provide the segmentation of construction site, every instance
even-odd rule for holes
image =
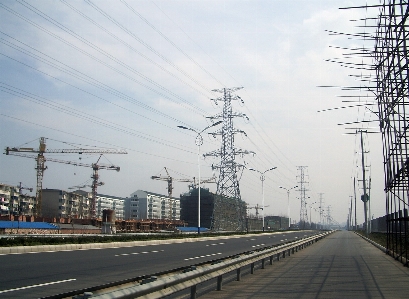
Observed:
[[[25,188],[35,192],[35,197],[24,196],[22,187],[2,186],[3,194],[2,216],[3,220],[32,223],[45,222],[59,225],[58,232],[83,233],[92,233],[99,230],[105,233],[136,232],[174,230],[178,227],[201,227],[215,231],[237,231],[264,230],[264,194],[262,205],[251,207],[241,198],[238,174],[246,168],[244,163],[236,162],[236,156],[254,155],[254,152],[238,148],[234,144],[234,135],[239,134],[246,135],[245,131],[234,128],[233,121],[236,117],[248,119],[247,115],[233,111],[232,101],[245,102],[233,92],[242,89],[238,87],[212,90],[223,95],[213,100],[215,104],[222,103],[222,112],[208,118],[212,123],[199,132],[194,129],[182,126],[178,128],[193,131],[197,134],[195,142],[198,147],[198,163],[199,169],[198,178],[176,178],[169,173],[168,168],[164,167],[165,174],[151,176],[152,180],[167,182],[167,195],[139,189],[126,198],[98,194],[98,187],[105,184],[100,179],[99,170],[111,170],[120,171],[120,167],[113,164],[104,164],[100,162],[102,155],[127,154],[126,150],[76,146],[75,148],[47,149],[45,136],[40,138],[38,148],[9,146],[5,148],[5,155],[34,159],[36,163],[36,188]],[[92,168],[91,183],[71,187],[78,190],[71,192],[60,189],[43,189],[44,172],[47,168],[46,161],[88,168]],[[223,126],[208,134],[214,137],[221,135],[221,148],[201,155],[200,148],[203,142],[202,134],[205,130],[214,128],[219,125]],[[213,169],[219,172],[218,178],[214,175],[210,178],[201,179],[200,168],[200,160],[206,157],[219,158],[220,162],[212,165]],[[93,164],[80,161],[70,161],[53,158],[52,154],[100,155]],[[174,182],[188,183],[189,191],[177,198],[173,196]],[[208,183],[217,184],[214,195],[202,186]],[[247,212],[251,209],[256,209],[256,214],[249,217]],[[91,193],[80,190],[85,187],[91,187]],[[108,222],[103,215],[110,215]],[[13,224],[7,229],[15,229]],[[260,218],[259,210],[263,211]]]

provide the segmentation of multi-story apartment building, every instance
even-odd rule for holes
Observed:
[[[22,190],[18,186],[14,186],[0,183],[0,215],[32,215],[35,201],[35,197],[27,195],[21,194],[19,190]]]
[[[104,208],[105,209],[114,210],[115,212],[115,216],[117,220],[121,220],[125,219],[124,209],[125,203],[125,199],[122,198],[109,195],[97,194],[96,205],[96,212],[97,218],[102,218]]]
[[[43,189],[42,194],[41,215],[44,217],[75,218],[79,218],[81,219],[90,217],[89,204],[89,200],[90,200],[88,196],[77,192],[70,192],[58,189]]]
[[[95,205],[96,209],[96,218],[102,218],[103,214],[103,210],[114,210],[116,219],[120,220],[124,219],[124,204],[125,200],[123,198],[114,196],[101,194],[97,194],[96,203]],[[92,194],[93,193],[81,190],[77,190],[72,193],[80,194],[87,199],[87,211],[89,211],[89,203],[92,198]]]
[[[176,198],[170,198],[167,196],[146,191],[139,190],[131,194],[131,197],[125,199],[125,219],[163,219],[180,220],[180,200]]]

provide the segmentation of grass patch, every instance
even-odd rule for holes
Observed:
[[[374,232],[367,235],[366,235],[364,231],[361,231],[359,230],[355,232],[363,236],[364,236],[378,244],[386,248],[387,244],[387,234],[385,233]]]

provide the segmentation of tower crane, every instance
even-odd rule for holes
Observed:
[[[163,176],[159,175],[160,176],[151,176],[151,179],[158,180],[166,181],[168,185],[167,188],[168,192],[168,196],[171,200],[172,197],[173,183],[173,181],[193,183],[189,185],[189,188],[193,188],[198,185],[198,182],[196,182],[195,178],[191,179],[178,179],[171,177],[166,167],[164,167],[164,168],[166,172],[167,176]],[[215,177],[213,177],[209,179],[202,180],[201,183],[210,183],[214,182],[215,184]],[[172,219],[172,204],[170,200],[169,203],[169,216],[168,214],[169,219]]]
[[[167,181],[167,186],[169,201],[169,211],[168,218],[171,219],[172,219],[172,203],[171,199],[172,197],[173,183],[174,179],[175,181],[184,182],[191,182],[191,180],[187,179],[175,179],[172,177],[170,175],[166,167],[164,167],[164,168],[166,172],[167,176],[151,176],[151,179]]]
[[[214,175],[213,177],[206,179],[200,181],[200,185],[201,184],[208,183],[216,183],[216,178]],[[196,183],[195,177],[193,177],[192,184],[189,185],[189,188],[196,188],[199,184],[197,181]]]
[[[98,172],[99,169],[114,170],[119,171],[120,167],[112,165],[108,165],[98,164],[99,161],[102,155],[101,155],[96,163],[88,164],[77,162],[60,160],[46,157],[43,154],[70,154],[74,153],[81,154],[127,154],[125,150],[105,149],[46,149],[46,137],[41,137],[39,141],[39,149],[18,147],[6,147],[5,152],[6,155],[10,155],[29,158],[34,158],[37,162],[36,170],[37,172],[36,199],[36,203],[34,211],[34,215],[41,216],[42,192],[42,184],[44,172],[47,168],[44,163],[47,161],[68,164],[78,166],[91,167],[93,170],[93,174],[91,178],[93,178],[91,208],[90,206],[91,217],[95,218],[95,206],[98,182],[99,177]],[[31,154],[38,154],[36,156]]]
[[[258,220],[259,210],[263,210],[263,207],[258,205],[257,203],[254,207],[247,207],[247,209],[255,209],[256,211],[256,217]],[[267,207],[269,207],[269,205],[265,205],[267,206],[264,206],[264,208]]]

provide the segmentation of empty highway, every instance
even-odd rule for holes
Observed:
[[[0,255],[2,274],[0,281],[0,298],[39,298],[73,290],[102,284],[138,276],[151,274],[180,267],[194,264],[251,250],[260,247],[272,245],[314,234],[314,230],[313,231],[270,233],[217,240],[208,240],[204,238],[195,242],[180,243],[99,249],[51,252]]]

